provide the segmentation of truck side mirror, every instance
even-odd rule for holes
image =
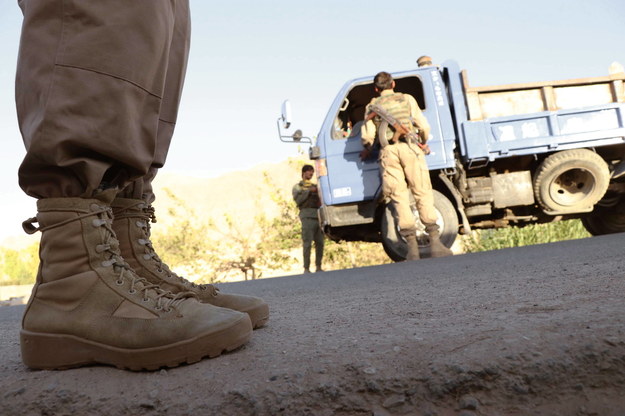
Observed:
[[[282,104],[281,112],[281,116],[277,119],[277,124],[279,135],[280,140],[284,142],[297,143],[305,142],[306,143],[312,144],[312,139],[303,135],[303,132],[299,129],[295,130],[295,131],[292,135],[284,134],[282,129],[289,129],[291,126],[292,117],[291,106],[289,100],[285,100]]]
[[[285,100],[282,105],[281,114],[281,119],[283,123],[283,127],[286,129],[290,128],[292,118],[291,113],[291,107],[290,102],[289,100]]]

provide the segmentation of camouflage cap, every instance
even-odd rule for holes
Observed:
[[[432,58],[429,56],[425,55],[418,57],[417,61],[416,61],[419,67],[427,66],[431,66],[433,64],[432,62]]]

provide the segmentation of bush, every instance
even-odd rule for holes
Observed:
[[[272,272],[291,269],[301,261],[301,226],[296,206],[289,195],[275,191],[272,198],[279,208],[280,215],[272,219],[260,215],[249,229],[239,229],[235,221],[227,217],[226,229],[220,230],[212,220],[204,220],[170,192],[175,206],[167,213],[176,220],[167,228],[158,227],[152,238],[157,251],[173,269],[199,283],[212,283],[233,277],[241,277],[241,271],[247,277],[250,270],[256,278]],[[469,236],[461,237],[465,251],[474,252],[590,237],[579,220],[568,220],[547,224],[530,225],[522,228],[513,227],[493,230],[476,230]],[[328,270],[335,270],[391,263],[380,243],[350,242],[335,243],[326,239],[323,267]],[[0,285],[32,284],[35,280],[38,264],[38,242],[22,250],[0,248]]]
[[[19,285],[34,284],[35,282],[39,260],[38,254],[39,246],[38,242],[20,250],[16,250],[8,248],[0,248],[0,285]]]
[[[545,224],[535,224],[526,226],[521,228],[517,227],[513,227],[497,229],[477,230],[473,231],[471,235],[463,237],[463,245],[466,252],[475,252],[546,243],[590,237],[591,236],[585,229],[580,220],[566,220]]]

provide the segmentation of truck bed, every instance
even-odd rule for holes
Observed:
[[[594,77],[568,80],[512,84],[496,86],[478,87],[470,87],[466,70],[461,72],[464,91],[467,101],[469,120],[475,121],[493,117],[498,117],[551,111],[625,102],[625,93],[624,89],[625,73],[621,73],[603,77]]]
[[[462,88],[466,99],[468,121],[461,122],[461,151],[465,161],[472,165],[478,165],[501,158],[544,153],[574,148],[606,146],[625,142],[625,72],[607,76],[557,81],[516,84],[484,87],[470,87],[464,69],[461,73]]]

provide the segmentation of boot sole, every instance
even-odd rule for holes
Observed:
[[[252,327],[250,320],[244,317],[229,327],[219,331],[203,334],[187,340],[159,347],[136,349],[120,348],[92,341],[71,335],[38,333],[25,330],[21,330],[20,334],[22,359],[25,365],[32,369],[51,370],[61,370],[96,364],[111,365],[121,369],[136,371],[148,370],[153,371],[165,367],[171,368],[184,364],[191,364],[197,362],[206,357],[211,358],[218,357],[224,352],[232,351],[240,347],[248,341],[251,335]]]
[[[252,309],[240,312],[248,314],[251,320],[253,327],[253,329],[257,329],[265,325],[269,319],[269,308],[268,304],[264,303]]]

